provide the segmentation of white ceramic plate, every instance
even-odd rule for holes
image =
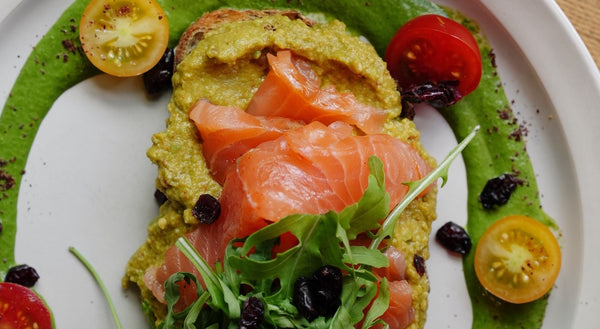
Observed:
[[[79,84],[60,97],[42,123],[29,157],[19,196],[16,260],[35,266],[41,276],[36,288],[53,308],[58,328],[113,328],[108,308],[99,289],[87,272],[66,249],[75,245],[96,267],[107,285],[126,328],[147,328],[136,294],[121,289],[120,282],[127,259],[144,240],[148,221],[155,216],[157,208],[152,197],[156,170],[145,157],[151,134],[163,129],[168,95],[156,101],[146,100],[140,79],[117,79],[102,75]],[[536,172],[544,209],[557,220],[563,231],[563,267],[551,298],[543,328],[597,328],[600,323],[600,281],[595,277],[600,270],[600,263],[593,253],[600,249],[599,204],[596,189],[600,184],[596,163],[600,160],[596,144],[600,139],[600,75],[578,36],[553,1],[489,0],[444,0],[443,3],[459,9],[479,22],[490,39],[509,100],[514,100],[513,110],[528,129],[528,149]],[[31,49],[69,4],[70,0],[10,0],[0,13],[0,59],[0,100],[3,104],[18,73]],[[429,319],[426,328],[470,328],[471,310],[463,279],[460,259],[450,255],[435,243],[431,244],[431,258],[427,264],[431,285]],[[438,218],[434,230],[447,221],[466,223],[466,187],[463,163],[457,161],[451,169],[449,182],[439,193]],[[441,159],[455,143],[452,133],[441,117],[431,109],[424,106],[416,120],[426,146],[434,156]]]

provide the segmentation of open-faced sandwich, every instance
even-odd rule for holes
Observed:
[[[263,327],[317,327],[331,322],[340,327],[362,323],[378,323],[379,317],[393,328],[422,328],[426,317],[428,282],[423,265],[427,257],[431,223],[435,218],[436,189],[432,188],[411,203],[398,220],[392,239],[387,239],[373,248],[388,259],[369,260],[369,247],[378,224],[409,190],[405,183],[422,179],[436,164],[421,146],[418,132],[412,121],[401,118],[400,94],[383,61],[370,44],[347,32],[343,23],[336,21],[325,23],[311,20],[294,11],[238,11],[223,9],[205,14],[188,28],[177,47],[177,62],[166,130],[155,135],[147,156],[158,166],[157,188],[166,198],[156,219],[150,224],[148,239],[130,259],[124,281],[138,285],[145,304],[155,322],[176,321],[173,314],[191,309],[215,283],[209,278],[223,277],[220,286],[229,285],[222,294],[226,311],[208,312],[209,306],[197,306],[204,325],[217,324],[238,326],[250,314],[260,313]],[[251,240],[248,236],[287,217],[316,219],[313,215],[342,218],[352,211],[357,212],[351,221],[355,227],[342,234],[340,228],[326,229],[328,219],[318,219],[312,229],[278,228],[282,233],[244,250]],[[385,179],[378,184],[389,194],[380,200],[385,203],[383,217],[368,206],[367,187],[374,188],[374,163],[380,163]],[[214,269],[213,276],[198,268],[173,244],[184,234],[203,260]],[[232,272],[230,266],[241,258],[270,271],[243,274],[243,265]],[[169,279],[178,272],[191,272],[198,281],[179,276],[174,295]],[[389,306],[377,311],[381,284],[389,294]],[[239,304],[238,309],[226,303],[229,297]],[[253,301],[261,305],[251,311]]]

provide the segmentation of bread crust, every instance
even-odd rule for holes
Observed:
[[[174,61],[175,69],[185,56],[189,54],[199,41],[203,39],[205,34],[210,31],[215,29],[221,25],[237,21],[244,21],[251,20],[273,15],[281,15],[286,16],[293,20],[300,19],[308,26],[312,26],[314,22],[302,15],[299,11],[291,10],[279,10],[275,9],[255,10],[237,10],[224,8],[206,13],[191,24],[184,32],[181,36],[176,49]]]

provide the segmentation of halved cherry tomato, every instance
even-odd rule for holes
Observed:
[[[506,301],[517,304],[529,302],[540,298],[550,290],[558,276],[561,265],[561,253],[559,245],[553,233],[544,225],[536,220],[526,216],[518,215],[512,215],[501,219],[492,224],[486,231],[478,243],[474,260],[476,275],[483,286],[494,295]]]
[[[28,288],[14,283],[4,282],[0,284],[0,328],[5,329],[24,329],[29,328],[48,329],[52,329],[52,318],[49,310],[43,301],[35,292]]]
[[[94,66],[109,74],[117,76],[133,76],[141,74],[149,70],[159,61],[166,49],[169,37],[169,29],[166,16],[160,5],[153,0],[92,0],[85,9],[80,22],[80,39],[85,53]]]
[[[464,96],[473,91],[479,84],[482,72],[482,66],[481,57],[477,43],[470,31],[462,25],[452,20],[442,16],[430,14],[416,17],[401,26],[392,39],[386,51],[385,58],[389,71],[400,87],[407,88],[413,85],[420,85],[426,82],[439,83],[451,81],[458,81],[457,90]]]

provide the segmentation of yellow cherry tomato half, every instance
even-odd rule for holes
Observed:
[[[518,215],[512,215],[501,219],[493,223],[484,233],[477,246],[474,261],[476,274],[481,284],[491,293],[501,299],[511,303],[519,304],[533,301],[545,295],[552,287],[559,273],[561,265],[561,251],[557,240],[553,233],[544,225],[536,220],[526,216]]]
[[[153,0],[92,0],[85,9],[80,22],[80,39],[84,52],[93,65],[107,74],[123,77],[139,75],[151,69],[160,59],[164,53],[168,44],[169,36],[169,28],[166,16],[160,5]]]

